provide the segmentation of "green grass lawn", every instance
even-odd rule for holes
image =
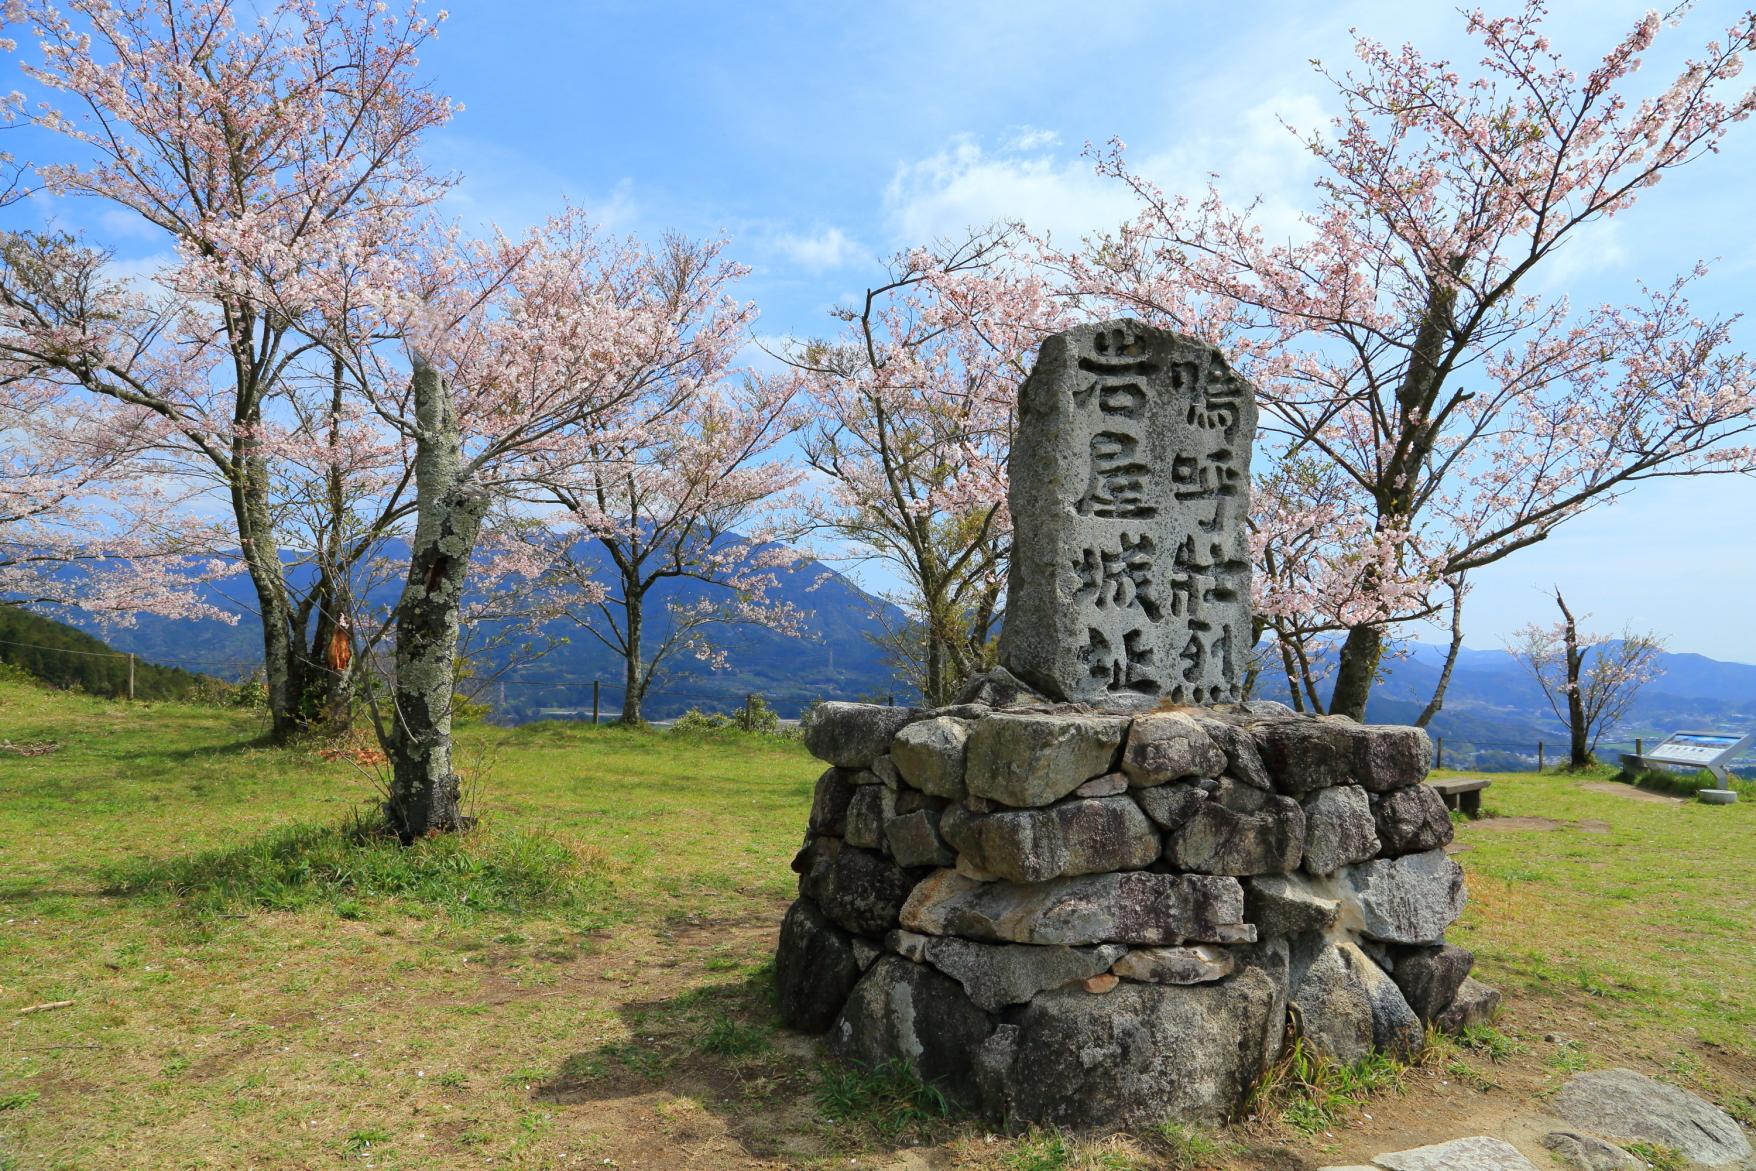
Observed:
[[[626,1167],[889,1166],[912,1144],[936,1148],[934,1167],[1177,1167],[1191,1149],[1218,1151],[1193,1166],[1315,1166],[1339,1140],[1307,1136],[1270,1118],[1215,1138],[1145,1136],[1081,1143],[1046,1134],[996,1139],[896,1077],[858,1081],[824,1064],[814,1043],[776,1029],[768,999],[770,958],[817,767],[796,744],[735,736],[706,740],[564,725],[467,729],[462,738],[483,828],[406,854],[349,830],[374,797],[374,774],[329,752],[261,749],[253,714],[192,706],[115,703],[0,681],[0,1168],[603,1166]],[[1477,974],[1507,990],[1513,1056],[1489,1078],[1503,1095],[1541,1091],[1568,1065],[1639,1063],[1750,1115],[1756,1071],[1756,944],[1748,875],[1756,850],[1756,802],[1718,809],[1587,791],[1575,777],[1498,776],[1485,803],[1505,817],[1460,828],[1472,903],[1455,937],[1482,957]],[[1410,1076],[1400,1107],[1433,1111],[1458,1083]],[[1556,1028],[1573,1038],[1560,1064],[1533,1039]]]

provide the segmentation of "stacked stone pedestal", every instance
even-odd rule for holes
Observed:
[[[851,704],[822,704],[805,730],[808,746],[832,766],[818,781],[805,843],[794,862],[801,889],[782,926],[776,973],[782,1017],[793,1028],[826,1033],[835,1052],[867,1065],[901,1059],[956,1100],[999,1123],[1115,1128],[1178,1118],[1213,1123],[1232,1115],[1293,1034],[1346,1062],[1376,1050],[1408,1056],[1421,1046],[1424,1024],[1454,1029],[1492,1013],[1499,996],[1468,978],[1471,956],[1442,938],[1465,904],[1462,871],[1443,854],[1452,829],[1441,799],[1421,783],[1431,751],[1423,731],[1296,715],[1276,703],[1122,712],[1040,700],[1000,671],[971,687],[972,702],[931,712]]]

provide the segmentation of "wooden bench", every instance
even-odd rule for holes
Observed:
[[[1465,777],[1442,780],[1430,780],[1425,783],[1438,792],[1448,809],[1459,810],[1472,818],[1480,814],[1481,794],[1492,782],[1488,778]]]

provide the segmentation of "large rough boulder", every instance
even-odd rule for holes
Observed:
[[[965,781],[968,794],[1015,807],[1042,807],[1067,795],[1087,780],[1113,771],[1129,721],[1126,717],[1070,714],[997,713],[973,726],[967,746]]]
[[[1305,972],[1292,996],[1301,1032],[1314,1047],[1340,1062],[1354,1062],[1375,1049],[1406,1059],[1420,1050],[1425,1036],[1420,1021],[1401,996],[1393,981],[1355,944],[1345,941],[1324,947]]]
[[[1390,725],[1353,725],[1354,754],[1352,775],[1355,782],[1372,793],[1384,793],[1418,784],[1427,774],[1433,755],[1431,742],[1424,729],[1412,726]]]
[[[1567,1081],[1549,1104],[1554,1113],[1565,1121],[1598,1134],[1665,1145],[1679,1150],[1691,1161],[1708,1167],[1737,1166],[1752,1157],[1752,1148],[1736,1119],[1695,1095],[1632,1070],[1619,1068],[1578,1074]]]
[[[1134,786],[1146,787],[1193,777],[1218,777],[1228,766],[1227,755],[1193,716],[1178,711],[1138,716],[1133,722],[1122,757],[1122,770]]]
[[[1167,1117],[1217,1124],[1235,1112],[1262,1071],[1271,1033],[1277,1043],[1282,1022],[1276,1016],[1277,991],[1264,969],[1251,967],[1219,982],[1194,985],[1124,983],[1100,997],[1075,989],[1046,992],[1030,1002],[1014,1023],[1001,1025],[983,1047],[976,1068],[988,1114],[1022,1124],[1105,1130],[1155,1124]]]
[[[875,852],[847,846],[831,837],[816,841],[809,869],[801,880],[801,893],[814,899],[826,917],[848,931],[878,938],[896,924],[902,907],[914,884],[910,878],[890,860]]]
[[[941,716],[908,724],[897,733],[890,746],[890,757],[903,779],[913,787],[929,794],[959,801],[965,794],[965,758],[970,726],[969,721]]]
[[[879,756],[886,754],[896,733],[909,722],[913,714],[909,709],[848,702],[824,702],[815,708],[803,727],[805,744],[812,755],[839,767],[857,769],[869,767]]]
[[[1445,930],[1462,912],[1466,900],[1462,869],[1439,849],[1423,853],[1367,862],[1341,870],[1337,877],[1351,889],[1361,915],[1360,932],[1370,939],[1386,943],[1433,944],[1441,941]]]
[[[1555,1131],[1544,1135],[1542,1145],[1552,1153],[1558,1162],[1574,1171],[1647,1171],[1647,1164],[1621,1148],[1595,1136],[1566,1131]]]
[[[927,963],[959,982],[972,1003],[989,1012],[997,1012],[1008,1005],[1024,1003],[1044,991],[1102,974],[1128,950],[1117,944],[1082,947],[982,943],[953,937],[923,935],[899,930],[889,935],[889,949],[914,961]]]
[[[1233,722],[1199,712],[1195,717],[1197,723],[1224,753],[1226,758],[1225,773],[1252,787],[1263,790],[1272,790],[1273,783],[1249,732]]]
[[[1346,723],[1307,717],[1267,721],[1251,726],[1250,731],[1259,754],[1278,791],[1297,796],[1350,781],[1353,764],[1353,745]]]
[[[954,854],[940,833],[941,812],[931,809],[918,809],[893,818],[885,823],[885,835],[893,860],[900,866],[907,868],[953,866],[957,860]]]
[[[1501,1002],[1501,995],[1495,988],[1467,976],[1453,997],[1450,1005],[1435,1016],[1433,1023],[1436,1028],[1445,1033],[1456,1035],[1473,1025],[1489,1023],[1498,1012]]]
[[[1263,875],[1252,877],[1245,882],[1246,900],[1246,921],[1256,925],[1261,938],[1298,936],[1305,933],[1327,931],[1337,923],[1341,901],[1300,875]]]
[[[974,881],[953,870],[941,870],[920,882],[901,911],[902,926],[916,932],[998,942],[1080,945],[1107,943],[1155,944],[1253,942],[1256,931],[1243,923],[1243,894],[1236,878],[1130,872],[1057,879],[1035,884],[987,883]]]
[[[1437,849],[1451,843],[1454,834],[1448,811],[1440,794],[1427,785],[1414,785],[1372,797],[1372,804],[1377,834],[1385,858]]]
[[[1257,794],[1270,804],[1256,812],[1239,812],[1220,798],[1199,802],[1188,819],[1165,835],[1164,859],[1175,868],[1198,873],[1240,876],[1290,872],[1298,867],[1304,849],[1305,815],[1296,800],[1265,793],[1235,785],[1237,791]]]
[[[847,810],[859,787],[853,783],[851,771],[831,767],[820,776],[814,789],[812,804],[808,820],[808,829],[814,833],[839,837],[845,832]]]
[[[1119,977],[1140,982],[1185,985],[1211,982],[1228,976],[1237,968],[1236,959],[1229,950],[1211,945],[1196,945],[1181,947],[1149,947],[1130,950],[1115,961],[1111,969]]]
[[[881,957],[859,980],[829,1035],[830,1048],[839,1056],[871,1068],[900,1059],[923,1080],[934,1083],[948,1096],[963,1105],[974,1106],[980,1100],[972,1074],[972,1059],[993,1030],[994,1020],[968,1000],[958,983],[928,965],[914,963],[897,955]]]
[[[832,1024],[862,972],[854,953],[850,936],[828,921],[809,899],[796,899],[783,920],[775,963],[775,982],[778,1013],[783,1024],[802,1031],[820,1033]]]
[[[1161,846],[1158,832],[1136,804],[1125,796],[1066,800],[1044,808],[1001,811],[985,815],[971,815],[957,806],[947,810],[940,823],[941,832],[953,849],[983,871],[1014,882],[1038,882],[1065,875],[1079,875],[1118,870],[1144,869],[1158,858]]]
[[[843,836],[847,845],[864,849],[879,850],[885,845],[885,823],[896,814],[897,792],[881,784],[859,785],[848,805]]]
[[[1392,977],[1409,1005],[1424,1023],[1431,1023],[1451,1005],[1473,965],[1474,955],[1464,948],[1448,944],[1427,947],[1398,948],[1393,950]]]
[[[1380,842],[1369,797],[1365,790],[1353,785],[1339,785],[1320,790],[1303,801],[1306,829],[1303,865],[1312,874],[1331,874],[1344,866],[1373,859],[1380,853]]]

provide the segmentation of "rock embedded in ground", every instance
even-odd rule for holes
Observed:
[[[1498,1012],[1501,1002],[1501,995],[1495,988],[1466,976],[1455,994],[1450,1005],[1436,1015],[1432,1023],[1434,1027],[1447,1034],[1458,1035],[1469,1027],[1490,1022]]]
[[[1473,965],[1474,955],[1464,948],[1448,944],[1393,949],[1394,960],[1391,975],[1409,1005],[1424,1023],[1431,1023],[1451,1004]]]
[[[968,793],[1014,807],[1033,807],[1051,804],[1090,779],[1113,771],[1129,721],[1125,717],[1096,715],[1007,713],[1000,712],[976,724],[969,735],[965,780]]]
[[[1594,1135],[1563,1131],[1556,1131],[1545,1135],[1541,1141],[1543,1146],[1550,1151],[1558,1162],[1576,1171],[1646,1171],[1646,1163],[1623,1149]]]
[[[1344,1064],[1355,1062],[1371,1051],[1373,1037],[1373,1013],[1365,989],[1341,947],[1331,944],[1324,948],[1307,968],[1290,997],[1300,1032],[1307,1043],[1321,1054]]]
[[[828,921],[809,899],[796,899],[783,920],[775,960],[774,984],[778,1014],[785,1026],[817,1034],[831,1026],[863,970],[852,946],[852,937]]]
[[[1406,1001],[1392,978],[1358,946],[1342,943],[1344,949],[1353,948],[1348,960],[1364,990],[1371,1012],[1373,1050],[1405,1062],[1412,1060],[1425,1045],[1424,1024]]]
[[[1046,807],[974,815],[954,807],[941,819],[941,832],[952,849],[983,871],[1014,882],[1033,883],[1063,876],[1145,868],[1157,860],[1161,847],[1160,835],[1140,808],[1125,796],[1088,799],[1074,798]]]
[[[928,809],[920,809],[891,819],[885,823],[885,836],[894,862],[905,868],[930,867],[947,867],[955,864],[956,857],[939,832],[940,812]]]
[[[1218,776],[1226,769],[1228,761],[1224,752],[1193,716],[1179,711],[1141,715],[1132,722],[1122,756],[1122,769],[1133,786],[1143,788],[1189,778]]]
[[[1377,835],[1385,857],[1393,857],[1441,848],[1453,840],[1454,833],[1448,810],[1438,792],[1427,785],[1414,785],[1371,797]]]
[[[953,870],[940,870],[919,883],[900,913],[902,925],[911,931],[997,942],[1081,945],[1107,943],[1156,944],[1253,942],[1255,929],[1242,923],[1243,893],[1235,878],[1126,872],[1058,879],[1030,885],[974,882]]]
[[[955,800],[964,797],[965,757],[970,726],[968,721],[940,716],[908,724],[897,733],[890,746],[890,756],[904,782],[926,793]]]
[[[840,837],[845,832],[847,809],[859,787],[852,783],[850,771],[832,767],[824,772],[816,782],[808,823],[809,829],[815,833]]]
[[[1234,1114],[1263,1070],[1270,1035],[1278,1042],[1281,1021],[1274,1019],[1276,992],[1269,977],[1259,969],[1248,969],[1219,982],[1185,986],[1125,982],[1099,997],[1078,988],[1042,993],[989,1039],[976,1063],[987,1114],[1020,1124],[1103,1131],[1156,1125],[1167,1117],[1215,1125]]]
[[[1184,985],[1212,982],[1232,974],[1237,962],[1230,951],[1209,944],[1183,947],[1137,948],[1129,951],[1114,962],[1111,971],[1118,977],[1139,982]]]
[[[1341,901],[1322,892],[1308,879],[1299,875],[1262,875],[1250,877],[1244,884],[1246,895],[1246,920],[1256,925],[1261,937],[1268,938],[1326,931],[1337,923]]]
[[[801,892],[814,899],[825,916],[848,931],[876,938],[897,924],[898,915],[914,884],[910,878],[890,860],[873,851],[849,847],[833,839],[820,839],[810,870],[801,880]]]
[[[1459,917],[1466,903],[1462,869],[1439,849],[1392,859],[1380,859],[1345,868],[1336,877],[1352,891],[1361,915],[1361,934],[1384,943],[1433,944],[1441,941],[1445,930]]]
[[[1709,1167],[1737,1166],[1752,1157],[1752,1148],[1736,1119],[1696,1095],[1632,1070],[1621,1068],[1575,1074],[1548,1103],[1553,1114],[1574,1125],[1599,1134],[1671,1146],[1693,1162]]]
[[[970,1001],[958,983],[929,965],[914,963],[899,956],[884,956],[860,978],[828,1035],[830,1047],[839,1056],[871,1069],[900,1060],[924,1082],[934,1083],[952,1100],[969,1107],[979,1101],[971,1064],[975,1054],[994,1029],[994,1021]]]
[[[1349,783],[1352,778],[1354,747],[1348,726],[1334,721],[1307,717],[1271,720],[1253,725],[1249,729],[1257,750],[1277,791],[1299,796],[1333,786]]]
[[[1373,1162],[1385,1171],[1537,1171],[1536,1167],[1512,1145],[1500,1139],[1486,1136],[1473,1136],[1433,1145],[1375,1156]]]
[[[867,704],[832,701],[819,704],[804,723],[803,732],[806,748],[816,757],[839,767],[859,769],[867,767],[879,757],[887,753],[892,739],[899,730],[909,722],[913,714],[909,709]]]
[[[997,1012],[1009,1005],[1026,1003],[1038,993],[1102,974],[1127,951],[1120,944],[1080,947],[984,943],[947,936],[930,936],[896,930],[889,938],[890,949],[912,960],[926,963],[958,981],[972,1002],[986,1011]]]
[[[1306,824],[1303,866],[1314,874],[1330,874],[1344,866],[1374,858],[1380,852],[1380,842],[1369,797],[1363,789],[1353,785],[1339,785],[1320,790],[1302,801]]]
[[[1290,872],[1298,867],[1304,849],[1305,817],[1298,803],[1289,798],[1263,794],[1273,805],[1261,812],[1237,812],[1216,798],[1199,803],[1184,824],[1166,833],[1164,849],[1165,861],[1177,869],[1199,873],[1239,876]]]

